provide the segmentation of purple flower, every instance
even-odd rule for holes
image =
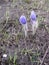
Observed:
[[[25,16],[23,15],[22,14],[19,20],[21,24],[26,24],[27,21]]]
[[[36,15],[34,11],[31,11],[30,19],[34,21],[36,21]]]

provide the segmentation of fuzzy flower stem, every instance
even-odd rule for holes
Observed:
[[[28,31],[27,23],[23,25],[22,26],[22,30],[24,31],[25,35],[26,38],[27,34],[27,29]]]
[[[32,23],[32,27],[33,35],[35,34],[38,27],[38,21],[36,21]]]

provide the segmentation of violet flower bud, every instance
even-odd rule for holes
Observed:
[[[22,15],[19,20],[22,25],[25,24],[26,24],[27,21],[25,16],[23,15]]]

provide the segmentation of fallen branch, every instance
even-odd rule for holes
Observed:
[[[42,65],[47,53],[48,53],[49,45],[44,55],[40,65]]]

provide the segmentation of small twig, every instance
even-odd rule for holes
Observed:
[[[47,32],[48,33],[49,33],[49,29],[48,29],[47,25],[45,25],[45,29]]]
[[[42,65],[47,53],[48,53],[49,45],[44,55],[40,65]]]
[[[42,49],[43,50],[45,48],[46,44],[47,43],[45,43]]]

